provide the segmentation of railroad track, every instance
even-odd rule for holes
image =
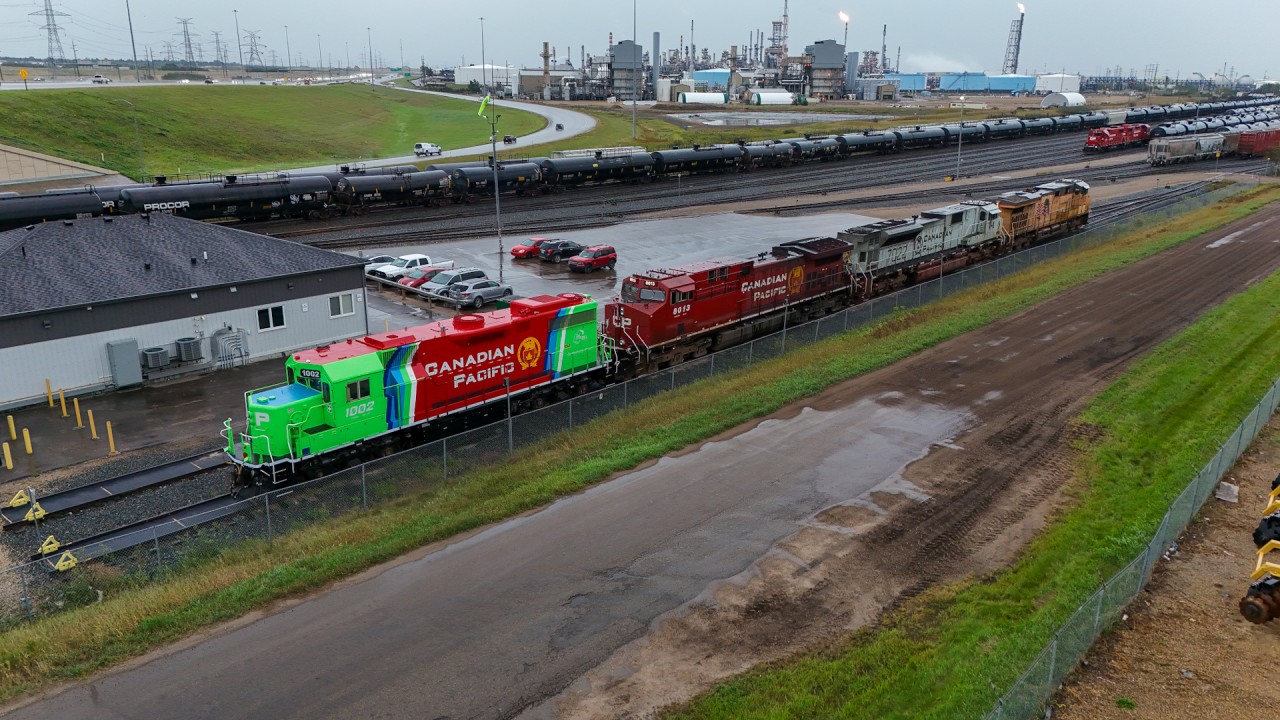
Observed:
[[[55,554],[32,552],[32,559],[42,559],[51,571],[58,569],[57,559],[62,552],[71,551],[79,563],[135,546],[158,542],[161,538],[181,533],[203,524],[225,518],[244,509],[244,500],[225,493],[151,516],[118,525],[62,543]],[[221,452],[213,452],[182,459],[126,476],[133,479],[122,482],[109,492],[101,487],[106,481],[60,493],[69,497],[79,496],[85,499],[78,505],[68,505],[46,515],[45,530],[56,533],[58,529],[57,514],[71,515],[74,511],[112,499],[123,502],[129,495],[160,484],[177,482],[191,475],[209,471],[210,467],[199,467]],[[1141,197],[1096,204],[1089,227],[1094,230],[1126,219],[1138,213],[1159,208],[1201,191],[1211,181],[1202,181],[1175,188],[1152,192]],[[295,488],[268,489],[252,501],[269,508],[269,503],[296,492],[305,498],[305,489]],[[454,429],[461,432],[492,419],[478,415]],[[138,478],[149,473],[151,478],[168,478],[143,483]],[[38,501],[56,505],[53,494]]]

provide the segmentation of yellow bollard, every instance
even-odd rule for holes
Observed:
[[[2,444],[4,468],[7,470],[13,470],[13,463],[8,441]]]
[[[389,319],[384,319],[385,332],[389,332]]]
[[[25,447],[25,451],[27,455],[33,454],[33,451],[29,431],[27,428],[23,428],[22,433]]]
[[[53,398],[50,381],[47,377],[45,380],[46,389],[46,393],[48,397],[49,408],[55,407],[54,406]]]
[[[95,422],[92,409],[88,409],[87,412],[90,430],[91,430],[91,439],[97,440],[100,437],[97,435]]]
[[[7,421],[10,440],[16,441],[17,437],[14,420],[12,415],[7,415]]]
[[[107,421],[106,426],[109,444],[109,454],[112,455],[117,454],[115,447],[111,421]]]
[[[81,413],[79,405],[78,398],[73,398],[74,411],[76,419],[77,425],[76,424],[77,429],[83,429],[84,425],[83,425]]]
[[[61,406],[62,417],[68,417],[64,393],[63,389],[59,388],[58,395]]]

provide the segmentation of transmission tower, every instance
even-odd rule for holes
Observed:
[[[174,59],[174,44],[168,40],[163,43],[164,47],[164,58],[167,63],[173,63]]]
[[[185,53],[184,58],[187,64],[194,64],[195,60],[192,43],[192,36],[189,29],[189,24],[193,18],[178,18],[177,20],[182,26],[182,32],[184,49]]]
[[[251,65],[255,64],[261,67],[264,63],[259,49],[258,40],[261,31],[252,31],[246,30],[245,33],[248,39],[248,57],[247,64]]]
[[[33,16],[40,15],[45,17],[45,24],[42,28],[48,33],[48,54],[47,63],[51,79],[56,75],[56,60],[64,60],[64,53],[58,32],[61,28],[57,25],[56,17],[71,17],[67,14],[53,9],[51,0],[44,0],[44,10],[28,14]]]
[[[1002,73],[1008,75],[1017,74],[1018,68],[1022,33],[1025,16],[1023,5],[1019,3],[1019,17],[1012,22]]]
[[[223,52],[223,46],[221,40],[221,31],[213,31],[215,46],[215,62],[225,62]]]

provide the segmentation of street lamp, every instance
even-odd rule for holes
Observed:
[[[633,69],[632,96],[632,137],[634,142],[637,134],[636,129],[636,106],[638,93],[643,84],[643,72],[642,55],[637,44],[636,17],[636,0],[633,0],[633,49],[636,53],[636,58],[640,67]],[[652,61],[656,63],[659,60],[655,57]]]
[[[498,244],[499,281],[504,283],[504,264],[505,254],[502,233],[500,206],[500,194],[496,145],[496,124],[498,117],[495,104],[491,97],[488,106],[490,117],[491,133],[490,137],[491,147],[491,162],[493,173],[493,191],[495,203],[495,216]],[[480,17],[482,48],[482,80],[486,61],[484,35],[484,18]],[[485,96],[489,95],[487,88]]]
[[[235,22],[238,49],[240,62],[243,70],[244,66],[243,49],[238,23],[238,10],[233,9],[233,14]]]
[[[960,110],[960,130],[958,135],[957,152],[957,162],[955,178],[954,179],[958,182],[960,178],[961,158],[961,152],[963,137],[963,126],[964,128],[963,114],[965,107],[965,96],[961,95],[959,98],[961,103]]]
[[[137,147],[137,151],[139,166],[139,182],[145,182],[145,170],[143,162],[142,143],[137,120],[136,107],[132,102],[124,99],[114,99],[113,102],[120,102],[130,105],[132,112],[132,117]]]
[[[288,26],[284,25],[286,41],[286,55],[285,72],[288,73],[292,62],[291,55],[291,50],[288,31]]]
[[[369,54],[370,76],[370,84],[374,85],[374,63],[371,46],[371,28],[367,27],[367,35]]]

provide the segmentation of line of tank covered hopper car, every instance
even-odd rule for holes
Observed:
[[[1280,113],[1260,109],[1256,111],[1152,126],[1146,123],[1130,123],[1108,126],[1091,130],[1085,142],[1085,151],[1106,151],[1144,145],[1148,145],[1148,162],[1154,166],[1209,159],[1225,156],[1251,157],[1264,155],[1280,144]]]
[[[537,193],[579,185],[618,181],[646,181],[673,174],[738,171],[818,160],[834,160],[865,153],[887,153],[948,145],[1098,128],[1119,123],[1181,118],[1255,107],[1274,102],[1271,98],[1252,98],[1232,102],[1131,109],[1025,120],[1017,119],[776,140],[630,154],[614,157],[544,158],[500,163],[495,186],[493,168],[482,162],[429,165],[424,171],[410,165],[365,170],[346,168],[330,172],[282,174],[266,178],[228,176],[217,181],[164,182],[22,196],[0,193],[0,231],[45,221],[87,217],[108,213],[165,212],[198,219],[324,218],[334,214],[357,214],[379,204],[426,205],[446,200],[464,202],[477,195],[492,195],[496,186],[500,192]]]
[[[273,482],[314,475],[357,460],[431,440],[470,411],[521,412],[714,352],[784,328],[784,324],[811,320],[866,299],[1022,248],[1085,225],[1090,208],[1088,184],[1064,179],[989,200],[974,200],[932,210],[910,219],[882,221],[840,232],[837,236],[788,241],[749,257],[715,260],[633,274],[624,280],[619,297],[603,306],[603,319],[591,297],[570,293],[513,300],[508,309],[473,314],[290,354],[285,363],[285,383],[245,393],[245,422],[239,432],[230,419],[224,424],[225,451],[242,475]]]

